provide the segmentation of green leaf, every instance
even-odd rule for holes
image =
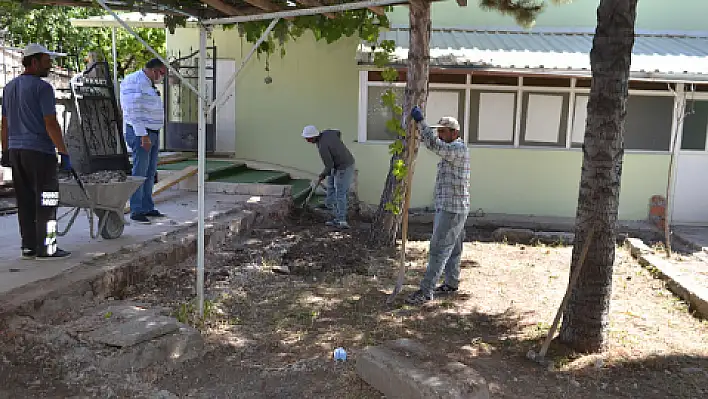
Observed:
[[[403,151],[404,147],[402,142],[401,140],[397,140],[390,144],[389,145],[389,153],[392,155],[400,155]]]
[[[386,69],[382,71],[382,76],[385,81],[390,82],[394,82],[398,80],[398,78],[399,74],[397,70],[393,68],[386,68]]]
[[[400,127],[397,120],[395,119],[389,119],[386,123],[386,129],[391,132],[398,132],[399,129],[400,131]]]
[[[392,173],[396,178],[398,180],[402,180],[406,175],[408,170],[403,160],[399,159],[394,162]]]
[[[389,108],[392,108],[396,106],[396,96],[395,92],[391,89],[389,88],[381,95],[382,105],[383,105]]]
[[[384,68],[390,64],[391,60],[391,56],[389,53],[381,52],[376,52],[374,55],[374,59],[373,61],[374,65],[375,65],[380,68]]]

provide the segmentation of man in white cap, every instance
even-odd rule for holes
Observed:
[[[1,134],[2,138],[2,166],[12,168],[13,184],[17,201],[18,215],[22,245],[22,259],[57,259],[66,258],[70,253],[58,248],[56,242],[57,233],[56,212],[58,201],[57,150],[61,158],[61,164],[64,169],[71,170],[71,165],[60,127],[56,117],[54,88],[41,78],[47,77],[52,66],[52,59],[59,55],[38,44],[30,44],[24,49],[22,62],[24,69],[23,74],[10,81],[5,87],[3,93]]]
[[[315,189],[327,177],[327,194],[324,206],[334,211],[334,219],[325,223],[329,226],[341,228],[350,228],[347,221],[348,201],[348,193],[354,176],[355,164],[354,157],[341,140],[341,131],[332,129],[327,129],[320,132],[314,125],[308,125],[303,129],[302,136],[307,141],[316,145],[325,168],[311,189]]]
[[[454,117],[442,117],[436,125],[428,126],[420,109],[416,105],[411,112],[411,117],[420,125],[422,144],[441,158],[437,166],[437,173],[435,185],[435,214],[433,232],[430,242],[428,263],[425,275],[418,290],[405,299],[407,303],[415,305],[423,304],[433,299],[434,295],[443,295],[455,293],[459,286],[460,265],[465,233],[465,226],[470,204],[469,194],[470,172],[469,152],[467,146],[459,137],[460,124]],[[443,284],[436,287],[436,285],[444,269],[445,279]]]

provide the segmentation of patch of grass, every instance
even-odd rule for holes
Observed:
[[[203,316],[200,316],[198,311],[197,300],[195,299],[185,303],[181,303],[174,312],[172,316],[182,323],[187,324],[200,330],[204,328],[205,322],[215,318],[216,314],[216,303],[207,299],[204,300],[203,312]]]

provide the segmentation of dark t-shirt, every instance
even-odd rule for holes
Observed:
[[[56,102],[53,87],[48,83],[35,75],[21,75],[6,84],[3,92],[2,115],[6,120],[8,131],[8,149],[27,149],[49,154],[56,154],[56,148],[49,136],[45,125],[44,116],[56,115]]]

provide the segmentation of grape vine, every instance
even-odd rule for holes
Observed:
[[[393,83],[398,80],[399,73],[391,64],[396,42],[389,40],[379,41],[381,30],[389,28],[390,24],[386,15],[379,15],[367,9],[359,9],[337,13],[335,18],[328,18],[323,15],[302,16],[289,20],[281,19],[273,29],[269,36],[257,49],[257,53],[270,55],[279,50],[281,57],[285,56],[285,46],[288,41],[296,40],[309,30],[316,40],[324,40],[329,44],[346,37],[357,35],[359,39],[370,44],[374,55],[373,64],[380,69],[384,82]],[[387,131],[394,133],[396,138],[389,146],[389,152],[394,159],[392,173],[398,183],[407,176],[408,168],[402,156],[404,152],[404,141],[407,135],[402,126],[403,109],[398,103],[396,94],[391,83],[381,97],[381,102],[390,112],[392,116],[386,123]],[[239,33],[247,42],[256,43],[271,21],[254,21],[246,23],[224,25],[224,29],[237,29]],[[392,198],[385,206],[385,210],[397,215],[401,213],[403,200],[403,186],[397,183]],[[176,26],[185,26],[186,18],[179,16],[169,16],[164,20],[172,33]],[[392,7],[385,7],[386,12],[391,12]]]
[[[392,56],[395,49],[395,42],[391,40],[384,40],[379,43],[380,52],[376,52],[374,58],[374,65],[382,70],[381,74],[384,81],[390,84],[381,96],[381,102],[390,112],[392,116],[386,123],[386,127],[387,131],[395,133],[395,139],[389,146],[389,152],[394,159],[392,169],[392,173],[396,181],[400,182],[407,177],[408,167],[402,157],[405,147],[404,140],[407,135],[406,130],[402,127],[403,109],[398,103],[396,93],[394,92],[392,83],[397,82],[399,74],[397,70],[391,66]],[[385,210],[397,215],[402,212],[403,195],[403,185],[397,184],[392,195],[392,199],[385,204]]]

